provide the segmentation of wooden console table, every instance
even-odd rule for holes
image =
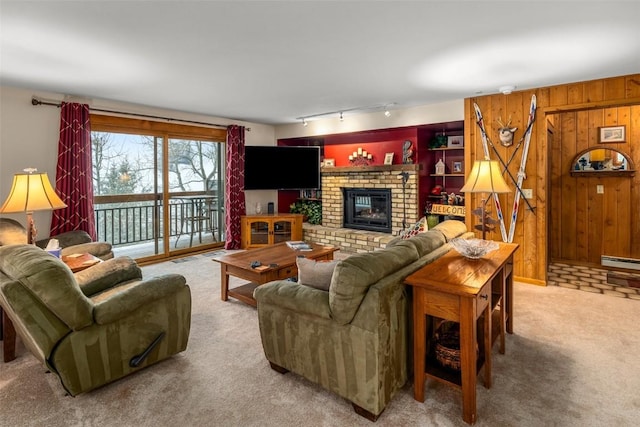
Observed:
[[[476,420],[476,374],[484,365],[485,373],[485,387],[491,388],[492,310],[500,299],[500,320],[508,333],[513,333],[513,278],[513,255],[518,248],[518,244],[499,243],[499,248],[477,260],[467,259],[453,249],[440,258],[407,277],[405,283],[413,287],[414,346],[414,399],[424,403],[424,382],[427,377],[462,389],[463,420],[472,425]],[[460,330],[460,372],[455,372],[441,367],[435,359],[434,346],[428,338],[433,334],[433,317],[459,322]],[[477,319],[484,313],[479,343]],[[501,332],[501,352],[504,352],[504,331]],[[476,347],[479,351],[476,358]]]

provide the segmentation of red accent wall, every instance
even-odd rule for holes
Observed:
[[[359,148],[372,154],[373,158],[370,165],[380,165],[384,164],[385,153],[394,152],[394,164],[402,164],[403,143],[407,140],[411,141],[415,153],[417,145],[417,130],[414,126],[413,128],[402,128],[378,131],[370,131],[326,136],[324,142],[324,158],[335,159],[335,166],[350,166],[348,156]],[[417,158],[414,154],[414,163]]]
[[[347,157],[359,148],[361,148],[374,156],[371,165],[384,165],[385,153],[394,152],[393,164],[402,164],[403,145],[406,140],[411,141],[413,146],[413,163],[421,163],[423,168],[419,171],[418,198],[419,207],[421,214],[429,198],[429,191],[434,187],[430,175],[432,168],[433,156],[429,155],[428,146],[429,142],[436,133],[457,131],[459,135],[463,128],[463,121],[452,122],[387,129],[371,130],[341,134],[285,139],[278,140],[278,145],[295,146],[317,145],[321,147],[321,155],[323,159],[334,159],[336,167],[352,165]],[[299,197],[299,191],[285,191],[280,190],[278,194],[278,213],[288,213],[290,204],[294,203]]]

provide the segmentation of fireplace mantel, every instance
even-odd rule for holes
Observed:
[[[422,166],[421,164],[398,164],[396,165],[385,165],[363,166],[350,166],[328,167],[323,167],[321,170],[321,174],[328,174],[326,175],[349,173],[372,172],[399,171],[417,171],[421,170]]]

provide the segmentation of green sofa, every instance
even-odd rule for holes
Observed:
[[[116,380],[186,349],[190,330],[191,312],[191,295],[184,277],[174,274],[144,279],[140,269],[132,258],[122,257],[110,259],[75,274],[59,259],[32,244],[0,246],[0,304],[27,348],[52,372],[59,376],[62,385],[68,393],[75,396]]]
[[[428,231],[408,239],[393,239],[383,250],[356,254],[338,262],[334,270],[328,292],[286,280],[270,282],[255,289],[254,296],[257,302],[259,325],[264,352],[273,369],[281,372],[292,371],[351,401],[357,413],[375,421],[395,394],[406,382],[411,364],[410,320],[411,304],[403,281],[407,276],[446,253],[450,248],[448,241],[455,237],[472,237],[462,221],[447,220]]]

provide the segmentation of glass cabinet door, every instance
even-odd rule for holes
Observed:
[[[292,222],[289,220],[284,220],[280,221],[274,221],[274,231],[273,233],[274,237],[274,244],[283,242],[291,240],[292,232]]]
[[[253,221],[250,225],[250,245],[265,245],[269,244],[269,222],[263,221]]]

